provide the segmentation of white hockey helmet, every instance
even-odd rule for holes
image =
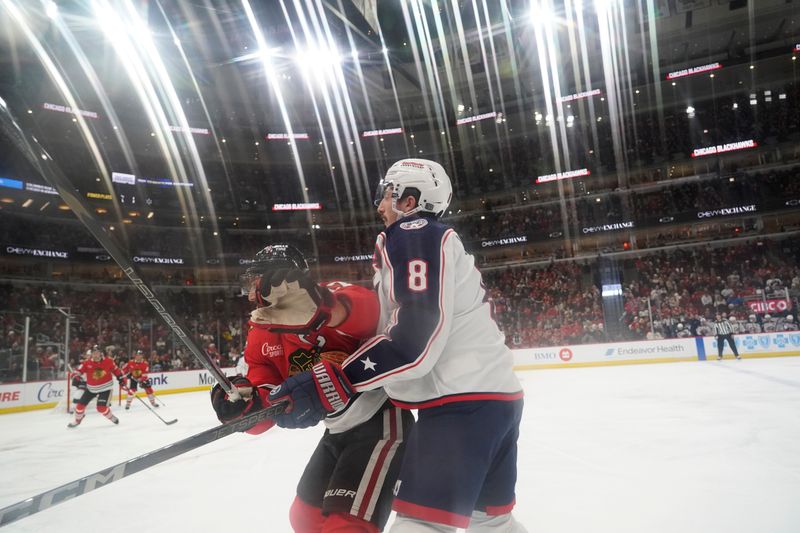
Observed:
[[[768,320],[772,318],[770,314],[765,314],[764,317],[765,320]]]
[[[786,318],[787,321],[792,322],[793,320],[793,315],[787,315]]]
[[[450,179],[442,165],[431,160],[415,159],[403,159],[393,164],[379,184],[376,192],[375,205],[377,206],[384,197],[387,189],[391,186],[392,194],[392,209],[400,216],[408,216],[419,212],[432,214],[438,218],[444,214],[452,199],[452,187]],[[403,197],[407,189],[414,189],[419,192],[417,206],[409,212],[404,213],[397,209],[396,202]]]

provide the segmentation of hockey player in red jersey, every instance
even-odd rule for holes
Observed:
[[[122,368],[122,372],[128,384],[123,383],[123,388],[126,388],[128,392],[125,409],[129,410],[139,385],[144,389],[150,402],[153,407],[159,407],[155,399],[151,381],[148,376],[149,370],[149,363],[144,359],[144,355],[142,350],[137,350],[133,360],[128,361]]]
[[[69,423],[68,427],[73,428],[78,426],[85,416],[86,405],[97,395],[97,411],[115,424],[119,423],[118,418],[112,414],[109,404],[109,400],[113,387],[113,376],[117,377],[118,381],[123,382],[122,373],[113,360],[102,352],[99,346],[95,345],[92,349],[89,357],[84,361],[75,372],[75,375],[84,375],[86,382],[86,389],[75,406],[75,420]]]
[[[243,278],[243,288],[256,307],[251,316],[245,349],[246,375],[230,378],[246,399],[231,402],[218,384],[212,390],[212,403],[220,420],[226,422],[269,405],[268,393],[290,376],[311,368],[317,362],[335,368],[366,339],[374,335],[379,314],[377,295],[366,288],[339,282],[314,284],[309,275],[307,262],[300,252],[290,245],[272,245],[259,252]],[[356,396],[325,420],[327,428],[298,483],[297,494],[290,510],[290,521],[295,533],[374,533],[383,529],[391,511],[392,492],[404,447],[405,436],[413,423],[413,415],[392,405],[381,388]],[[275,424],[269,420],[248,431],[253,434],[262,433]]]

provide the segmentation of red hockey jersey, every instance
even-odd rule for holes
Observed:
[[[149,365],[147,361],[136,362],[135,360],[130,360],[122,367],[122,374],[129,375],[138,382],[147,379],[149,371]]]
[[[369,289],[345,283],[333,282],[324,284],[349,311],[346,320],[334,328],[322,327],[314,345],[305,335],[275,333],[269,329],[269,325],[259,321],[259,309],[251,314],[244,355],[248,367],[247,378],[256,386],[264,405],[269,405],[268,398],[270,390],[292,375],[309,369],[323,357],[339,364],[346,356],[354,352],[364,340],[373,336],[377,327],[379,307],[376,293]],[[331,419],[327,425],[332,432],[344,431],[372,416],[386,400],[381,390],[377,395],[363,395],[351,403],[347,410],[350,414],[336,417],[336,423]],[[273,426],[274,422],[265,422],[247,432],[260,433]]]
[[[77,370],[76,373],[85,375],[88,391],[95,393],[113,389],[113,376],[121,376],[122,372],[111,358],[107,357],[103,357],[100,361],[95,361],[90,358],[84,361]]]

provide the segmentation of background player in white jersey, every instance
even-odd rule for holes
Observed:
[[[450,203],[452,190],[449,178],[440,164],[423,159],[407,159],[394,163],[379,186],[378,212],[387,228],[376,239],[374,283],[381,303],[380,334],[365,343],[344,362],[341,369],[316,365],[313,370],[291,377],[269,396],[272,401],[290,400],[290,411],[276,418],[279,425],[289,426],[316,421],[346,402],[351,394],[383,387],[394,404],[419,411],[417,423],[409,437],[392,507],[398,512],[392,533],[455,531],[457,527],[477,532],[525,532],[510,513],[515,503],[517,443],[523,403],[521,387],[512,370],[513,357],[491,315],[491,304],[471,255],[467,254],[457,234],[438,220]]]

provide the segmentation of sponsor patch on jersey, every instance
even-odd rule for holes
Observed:
[[[405,230],[414,230],[422,228],[428,224],[428,220],[424,218],[414,220],[400,223],[400,227]]]
[[[282,357],[284,353],[282,345],[271,345],[266,343],[262,345],[262,355],[269,357]]]

